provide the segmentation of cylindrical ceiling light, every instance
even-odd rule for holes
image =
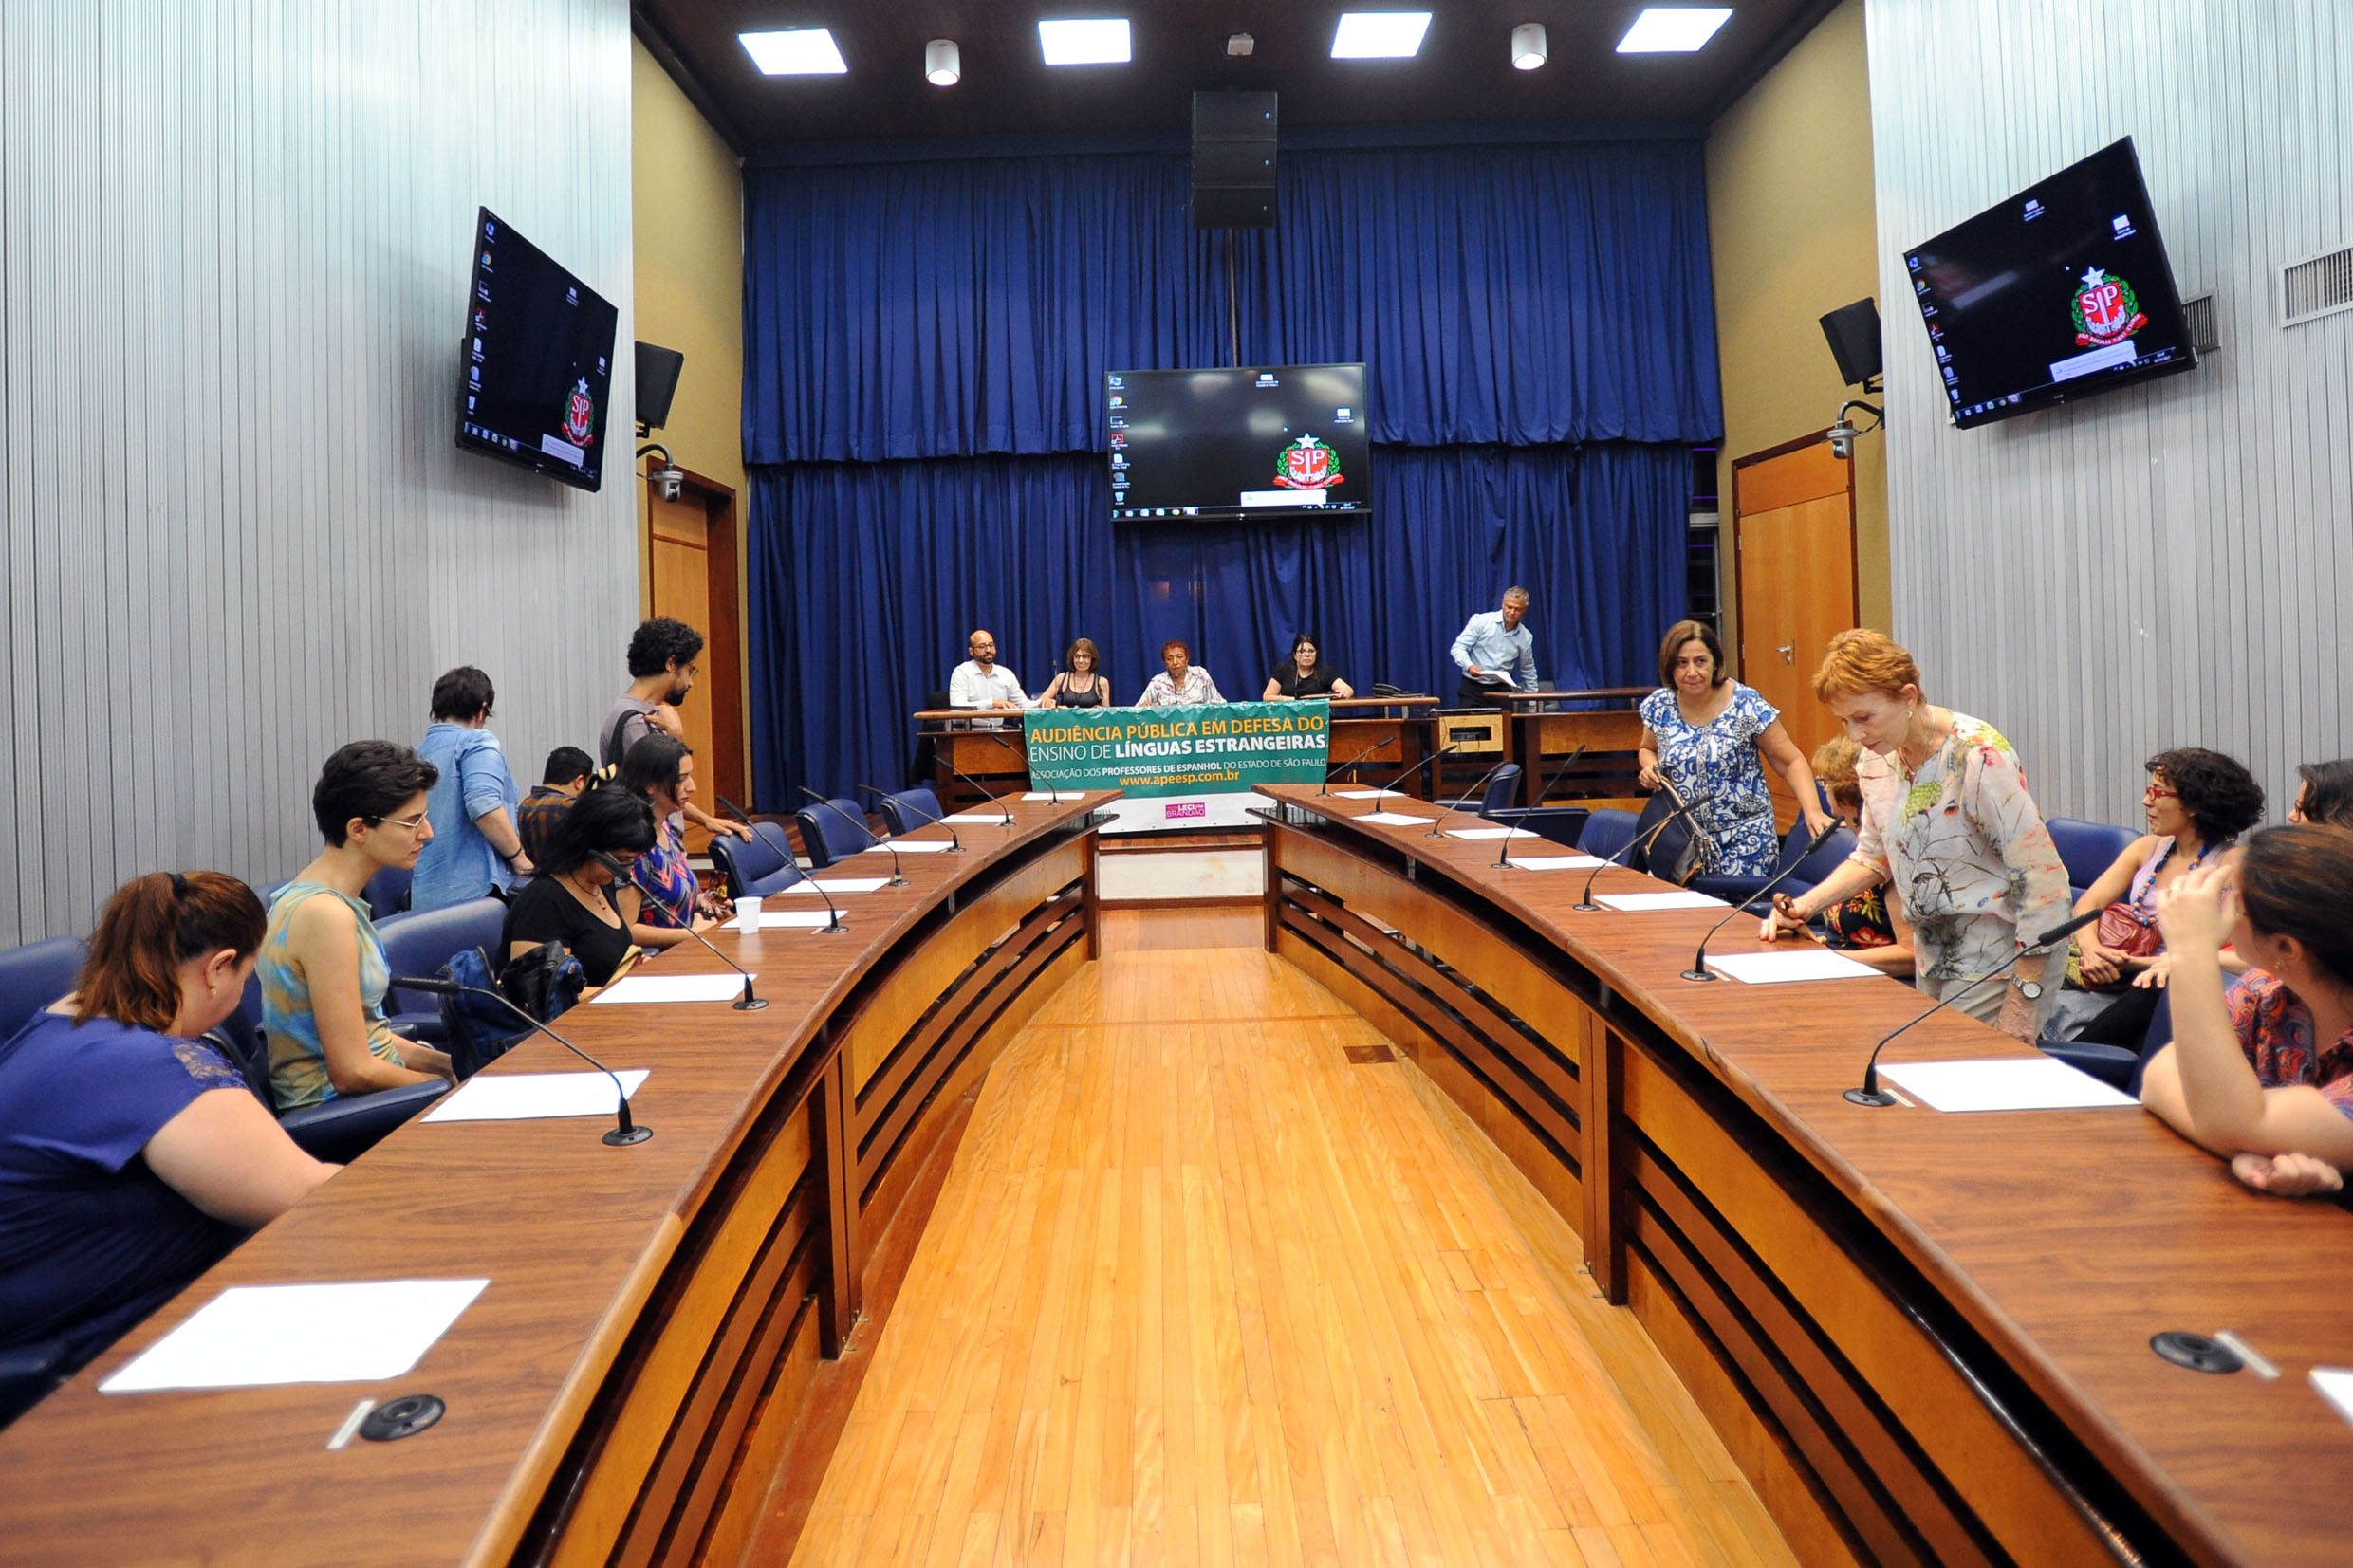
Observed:
[[[1547,30],[1542,23],[1525,23],[1514,27],[1511,35],[1511,58],[1514,68],[1525,71],[1540,68],[1547,59]]]
[[[960,53],[958,45],[953,40],[936,39],[927,43],[925,53],[925,73],[927,81],[935,86],[947,87],[955,85],[960,81]]]

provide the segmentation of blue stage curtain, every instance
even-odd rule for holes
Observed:
[[[962,659],[966,633],[985,625],[1033,694],[1048,682],[1069,639],[1087,635],[1101,645],[1117,701],[1131,702],[1158,666],[1161,642],[1183,637],[1231,698],[1255,698],[1296,629],[1318,635],[1327,660],[1362,691],[1377,680],[1445,694],[1454,686],[1448,647],[1471,612],[1491,608],[1512,581],[1529,587],[1540,674],[1564,688],[1646,683],[1654,678],[1656,638],[1679,613],[1690,456],[1682,445],[1375,448],[1379,515],[1372,520],[1233,525],[1108,522],[1107,472],[1097,454],[782,465],[755,470],[750,510],[755,791],[765,809],[790,803],[796,784],[836,794],[860,782],[897,786],[915,739],[907,717]]]
[[[749,464],[1102,451],[1105,371],[1220,364],[1230,360],[1229,258],[1242,359],[1251,363],[1366,361],[1374,439],[1410,444],[1708,441],[1721,427],[1700,145],[1690,142],[1286,152],[1278,231],[1232,236],[1191,228],[1185,158],[1145,154],[748,170],[744,448]]]

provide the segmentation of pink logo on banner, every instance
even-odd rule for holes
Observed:
[[[1164,806],[1164,820],[1195,819],[1206,819],[1207,802],[1198,801],[1170,802]]]

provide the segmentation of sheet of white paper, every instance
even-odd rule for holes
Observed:
[[[1541,871],[1594,868],[1605,863],[1602,858],[1577,854],[1562,856],[1528,857],[1512,858],[1508,863],[1511,868]]]
[[[741,995],[745,977],[732,973],[676,975],[631,975],[608,987],[593,999],[593,1005],[621,1004],[654,1004],[731,1001]],[[770,917],[763,913],[762,921],[765,926]]]
[[[139,1356],[100,1384],[102,1393],[385,1380],[405,1375],[490,1282],[486,1278],[245,1286],[228,1288]]]
[[[760,922],[763,929],[822,928],[830,926],[833,921],[833,911],[825,909],[762,912]],[[845,927],[851,922],[845,913],[841,922]]]
[[[1496,682],[1506,689],[1516,689],[1516,680],[1510,672],[1500,670],[1491,670],[1486,673],[1493,677]]]
[[[1598,895],[1594,901],[1609,909],[1624,912],[1640,912],[1727,907],[1723,901],[1699,893],[1685,890],[1677,892],[1603,895]]]
[[[480,1075],[470,1079],[454,1094],[442,1099],[422,1118],[428,1122],[528,1119],[613,1115],[617,1106],[613,1078],[600,1072],[571,1072],[552,1074]],[[648,1076],[646,1069],[618,1069],[615,1074],[632,1098]]]
[[[1355,800],[1365,800],[1390,798],[1403,798],[1405,792],[1386,789],[1343,789],[1330,792],[1334,798]]]
[[[2314,1386],[2329,1402],[2343,1418],[2353,1424],[2353,1369],[2314,1366],[2308,1374]]]
[[[2033,1057],[1882,1064],[1879,1073],[1940,1113],[2137,1106],[2138,1100],[2052,1057]]]
[[[1005,825],[1010,813],[1001,807],[975,807],[966,810],[950,814],[946,820],[952,821],[977,822],[992,825]]]
[[[1708,956],[1708,967],[1745,983],[1763,984],[1866,977],[1880,972],[1867,966],[1825,948],[1811,947],[1802,950],[1779,952],[1749,952]]]
[[[877,844],[870,847],[862,853],[888,853],[894,846],[899,853],[933,853],[947,852],[955,846],[948,839],[931,840],[927,839],[916,840],[899,839],[893,840],[890,845]],[[993,820],[1002,821],[1001,816]]]
[[[1540,836],[1529,831],[1511,827],[1487,827],[1482,828],[1450,829],[1446,831],[1445,837],[1462,839],[1490,841],[1510,838],[1533,839]]]
[[[781,890],[776,895],[801,894],[816,896],[820,890],[828,895],[869,894],[889,885],[887,877],[841,877],[837,878],[808,878]]]
[[[1018,798],[1025,802],[1043,802],[1072,803],[1083,798],[1085,791],[1075,789],[1043,792],[1033,791],[1025,793]]]
[[[1386,825],[1429,826],[1436,819],[1385,811],[1377,811],[1358,817],[1357,821]]]

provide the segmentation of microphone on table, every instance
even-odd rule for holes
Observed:
[[[1499,758],[1474,784],[1470,796],[1458,798],[1445,808],[1439,819],[1436,820],[1428,837],[1438,837],[1445,821],[1456,811],[1460,810],[1465,799],[1481,797],[1487,784],[1501,768],[1509,763],[1509,757]]]
[[[497,990],[435,977],[400,977],[390,982],[398,987],[424,993],[446,996],[470,995],[493,999],[535,1030],[548,1037],[614,1079],[618,1097],[616,1127],[602,1134],[602,1142],[615,1146],[632,1145],[651,1138],[652,1129],[633,1122],[626,1089],[613,1070],[531,1015]]]
[[[1002,812],[1002,819],[998,825],[1010,828],[1013,825],[1013,819],[1009,807],[1005,806],[1000,798],[976,780],[949,765],[951,772],[957,778],[980,791],[989,802]]]
[[[1712,794],[1704,794],[1688,803],[1676,797],[1674,808],[1645,835],[1634,835],[1613,855],[1592,870],[1579,902],[1571,907],[1577,912],[1592,913],[1603,908],[1592,901],[1592,888],[1601,871],[1619,861],[1638,847],[1647,849],[1678,816],[1689,820],[1689,813],[1713,800]],[[1691,821],[1692,827],[1697,832],[1696,821]]]
[[[2046,932],[1999,965],[1965,984],[1880,1041],[1869,1057],[1862,1087],[1845,1090],[1843,1097],[1855,1104],[1881,1108],[1897,1103],[1895,1097],[1879,1087],[1876,1063],[1886,1043],[1949,1005],[1988,980],[1997,977],[2026,957],[2047,952],[2100,918],[2100,910],[2075,917]]]
[[[1002,747],[1009,750],[1017,749],[1000,735],[992,734],[990,738]],[[1057,786],[1049,781],[1049,803],[1059,804],[1059,791]],[[1026,745],[1020,749],[1024,759],[1025,770],[1027,770],[1028,763]],[[1074,795],[1084,794],[1084,791],[1074,791]],[[1005,825],[1010,825],[1010,815]]]
[[[1401,786],[1405,780],[1433,766],[1469,743],[1467,739],[1450,744],[1404,771],[1399,781]],[[1435,781],[1437,775],[1432,773],[1433,784],[1431,794],[1435,798],[1436,789]]]
[[[741,996],[732,1005],[734,1010],[758,1010],[766,1008],[769,1005],[767,1000],[758,998],[754,993],[752,974],[694,929],[692,914],[684,929],[687,934],[741,974],[745,980]]]
[[[851,816],[828,799],[805,786],[798,786],[805,795],[844,820],[850,821],[880,846],[885,848],[892,856],[893,874],[887,886],[905,886],[906,881],[900,869],[899,856],[888,834],[877,837],[868,823]],[[837,912],[836,924],[839,924]]]
[[[1586,748],[1586,744],[1582,741],[1539,794],[1535,802],[1528,810],[1528,817],[1539,809],[1552,789],[1583,755]],[[1508,833],[1499,845],[1498,858],[1494,865],[1498,869],[1509,869],[1508,854],[1512,836]],[[1541,837],[1532,827],[1529,835]]]
[[[963,848],[955,829],[944,817],[926,811],[917,802],[901,798],[898,802],[902,808],[912,810],[929,821],[941,825],[949,831],[951,838],[950,853],[961,853]],[[859,784],[855,787],[879,799],[893,799],[889,794],[871,784]]]
[[[1716,976],[1707,969],[1705,956],[1708,942],[1727,924],[1747,911],[1749,905],[1767,895],[1788,878],[1815,852],[1823,847],[1839,829],[1839,824],[1833,821],[1814,836],[1804,851],[1748,899],[1739,904],[1708,930],[1698,944],[1693,966],[1681,973],[1685,981],[1714,981]]]
[[[741,808],[722,795],[716,795],[714,799],[722,811],[748,825],[753,825],[753,820]]]
[[[1361,765],[1376,753],[1396,744],[1398,738],[1393,735],[1383,738],[1361,751],[1346,762],[1328,768],[1319,795],[1328,795],[1332,775],[1349,770]]]

